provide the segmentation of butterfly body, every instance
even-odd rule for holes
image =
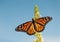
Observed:
[[[32,35],[36,33],[37,32],[42,32],[44,30],[45,26],[47,23],[48,22],[53,18],[46,16],[48,17],[44,17],[36,19],[37,20],[32,19],[32,21],[29,21],[18,26],[17,27],[15,30],[18,31],[26,32],[27,34]]]

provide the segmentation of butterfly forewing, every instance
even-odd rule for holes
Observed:
[[[32,22],[30,21],[25,23],[24,23],[20,25],[16,28],[16,31],[27,31],[28,27],[30,26]]]
[[[36,19],[35,22],[40,24],[43,25],[47,25],[45,24],[51,20],[51,17],[41,17],[43,18]]]

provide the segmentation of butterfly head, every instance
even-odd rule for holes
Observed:
[[[34,23],[34,19],[32,17],[32,23]]]
[[[20,25],[14,30],[17,31],[21,31],[22,29],[22,25]]]

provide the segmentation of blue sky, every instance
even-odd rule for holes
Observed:
[[[60,18],[59,20],[60,16],[60,0],[0,0],[0,42],[34,42],[32,41],[36,38],[32,35],[32,36],[27,35],[26,33],[20,32],[16,32],[15,29],[18,25],[23,23],[27,21],[29,21],[33,18],[34,12],[34,6],[37,4],[39,7],[40,15],[41,13],[42,17],[47,16],[51,16],[53,18],[52,21],[51,21],[46,25],[45,29],[42,33],[44,40],[44,42],[60,42],[60,32],[59,34],[60,30]]]

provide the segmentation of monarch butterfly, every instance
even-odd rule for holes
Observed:
[[[46,17],[44,17],[36,19],[37,20],[32,19],[32,21],[29,21],[18,26],[17,27],[15,30],[18,31],[26,32],[27,34],[32,35],[36,33],[37,32],[42,32],[44,30],[45,26],[47,23],[48,22],[53,18],[48,16]]]

